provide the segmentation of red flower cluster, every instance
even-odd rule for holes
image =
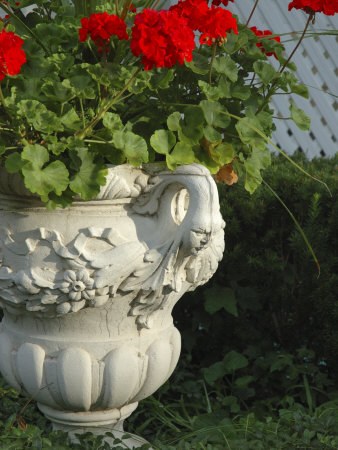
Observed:
[[[266,36],[273,35],[273,33],[269,30],[263,30],[265,31],[259,30],[254,26],[249,28],[252,30],[258,38],[262,38]],[[260,48],[262,49],[260,50],[268,56],[270,56],[274,55],[276,59],[278,59],[275,53],[273,52],[266,52],[264,48],[264,44],[260,42],[255,45]],[[272,39],[280,43],[280,37],[278,36],[274,37],[268,39],[271,40],[273,40]]]
[[[338,0],[292,0],[288,7],[289,11],[293,8],[299,9],[303,9],[306,13],[312,14],[316,12],[322,12],[327,15],[333,15],[338,12]]]
[[[21,48],[24,42],[20,37],[16,35],[12,32],[7,32],[4,28],[0,33],[0,82],[7,75],[17,75],[20,71],[21,67],[26,61],[26,56],[25,52]]]
[[[212,3],[212,5],[216,6],[220,6],[218,5],[223,4],[223,6],[227,7],[229,2],[229,1],[234,2],[234,0],[213,0]]]
[[[177,12],[178,15],[186,19],[189,27],[193,30],[198,30],[200,25],[204,19],[204,18],[208,13],[209,8],[206,0],[180,0],[177,4],[170,7],[169,10]]]
[[[221,41],[226,38],[228,32],[232,31],[236,34],[238,34],[237,26],[237,22],[230,11],[223,9],[223,8],[211,6],[203,21],[200,24],[198,29],[202,34],[200,38],[200,44],[206,44],[211,45],[217,40]]]
[[[194,30],[197,30],[201,32],[200,43],[210,45],[218,39],[221,41],[222,39],[226,38],[228,32],[232,30],[238,35],[237,22],[230,11],[213,6],[210,8],[205,0],[179,0],[179,4],[170,7],[170,11],[176,11],[179,16],[183,17],[188,21],[188,25]],[[222,0],[222,3],[227,4],[227,0]]]
[[[88,34],[100,51],[101,52],[103,47],[108,52],[107,46],[111,37],[115,35],[121,40],[128,40],[129,36],[126,31],[126,23],[116,15],[110,15],[106,12],[102,13],[93,13],[89,18],[82,18],[81,21],[82,26],[79,30],[80,41],[82,42],[86,41]]]
[[[149,9],[144,9],[143,12],[136,15],[134,25],[132,28],[131,49],[132,53],[137,57],[142,55],[141,61],[144,66],[145,70],[151,70],[153,66],[171,68],[177,61],[181,66],[186,59],[189,63],[192,59],[192,51],[195,47],[195,43],[193,30],[188,26],[187,21],[184,17],[180,17],[176,11],[157,11]]]

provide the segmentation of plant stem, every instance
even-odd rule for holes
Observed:
[[[85,115],[83,106],[83,102],[82,98],[79,98],[79,99],[81,110],[83,125],[84,129],[85,127]]]
[[[283,72],[289,63],[295,53],[300,45],[305,35],[310,23],[313,19],[314,17],[314,13],[310,14],[309,15],[309,16],[302,34],[298,42],[290,55],[287,60],[284,64],[280,71],[280,73],[284,73]]]
[[[256,73],[254,73],[250,84],[250,88],[251,88],[254,82],[256,75]]]
[[[7,108],[4,96],[2,91],[1,84],[0,82],[0,99],[5,111],[6,111],[7,114]]]
[[[256,0],[252,10],[248,19],[246,23],[246,25],[247,27],[253,15],[258,4],[258,1],[260,0]]]
[[[119,0],[115,0],[115,5],[116,15],[119,16],[118,1]]]
[[[103,48],[103,65],[105,70],[107,70],[107,50],[105,46]],[[102,97],[103,101],[107,96],[107,85],[104,85],[103,90]]]
[[[122,12],[121,17],[122,20],[124,20],[129,10],[132,3],[132,0],[125,0],[125,1]]]
[[[209,83],[211,86],[212,82],[212,68],[216,53],[216,49],[217,43],[216,41],[213,45],[212,51],[211,62],[210,60],[209,75]]]
[[[283,65],[278,74],[282,74],[300,45],[305,35],[307,30],[310,23],[313,20],[314,16],[314,12],[313,14],[309,14],[309,16],[302,34],[298,42],[295,47],[286,61]],[[264,101],[258,110],[256,114],[257,114],[262,111],[269,101],[271,97],[275,92],[275,88],[279,78],[275,78],[268,91]]]
[[[83,139],[88,133],[97,123],[110,108],[119,100],[122,95],[128,88],[134,80],[138,73],[141,71],[142,67],[139,67],[134,73],[126,84],[113,98],[108,101],[106,105],[101,108],[94,119],[81,131],[76,132],[74,135],[78,137],[79,139]]]
[[[286,210],[293,221],[304,240],[307,247],[312,255],[318,270],[318,279],[320,275],[320,265],[317,258],[315,253],[311,246],[305,233],[297,220],[293,214],[290,210],[274,190],[263,178],[262,180],[263,184],[267,187],[278,200]]]

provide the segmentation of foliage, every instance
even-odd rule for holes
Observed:
[[[265,177],[265,181],[276,190],[290,209],[295,213],[317,254],[321,268],[321,275],[316,277],[316,268],[299,233],[290,217],[267,187],[262,185],[252,197],[237,186],[219,186],[222,213],[227,225],[225,229],[225,250],[223,258],[214,277],[208,284],[193,293],[186,294],[182,301],[175,307],[174,316],[183,335],[183,344],[192,357],[192,362],[206,367],[218,362],[230,351],[234,350],[257,362],[254,371],[258,380],[261,375],[260,370],[273,364],[274,359],[279,360],[279,368],[266,375],[266,385],[261,393],[262,398],[281,381],[273,380],[275,373],[283,368],[286,377],[290,378],[296,361],[300,362],[304,358],[328,371],[330,378],[337,378],[338,368],[336,357],[338,337],[336,329],[337,311],[337,219],[337,185],[335,175],[337,167],[337,156],[332,159],[316,159],[308,163],[302,156],[293,159],[311,173],[324,179],[331,188],[332,196],[322,187],[307,178],[280,158],[276,158]],[[317,372],[312,368],[306,375],[314,380]],[[296,354],[301,348],[308,348],[311,352]],[[293,355],[291,360],[282,356],[286,352]]]
[[[333,197],[280,158],[274,158],[273,164],[265,176],[265,181],[275,188],[290,208],[295,211],[318,255],[321,265],[321,275],[316,279],[316,269],[291,219],[268,189],[262,185],[252,198],[238,187],[219,186],[222,212],[227,222],[225,254],[214,279],[194,293],[187,294],[174,309],[175,323],[182,334],[183,350],[179,365],[168,383],[151,397],[143,401],[127,422],[127,431],[144,436],[156,450],[181,450],[312,449],[329,450],[338,448],[337,335],[336,327],[337,303],[335,292],[337,285],[337,216],[335,173],[338,159],[320,159],[307,162],[300,154],[294,160],[310,173],[321,177],[331,188]],[[0,449],[41,448],[65,449],[72,448],[105,449],[103,438],[86,435],[81,438],[81,444],[70,443],[64,434],[51,431],[51,426],[32,402],[22,411],[26,399],[19,397],[15,391],[2,383],[0,387]],[[16,416],[20,419],[10,428]]]
[[[247,26],[235,21],[229,12],[233,25],[218,37],[192,51],[192,62],[187,55],[184,64],[143,70],[144,57],[134,57],[124,31],[121,36],[112,35],[107,41],[95,35],[94,41],[86,38],[88,30],[95,31],[94,22],[89,26],[79,39],[80,19],[92,12],[106,11],[120,23],[125,18],[128,34],[135,40],[131,31],[135,17],[141,17],[142,9],[149,6],[148,0],[138,0],[135,4],[138,12],[128,11],[131,1],[105,3],[99,0],[66,2],[62,0],[25,0],[20,3],[10,0],[8,4],[2,1],[1,8],[10,15],[3,23],[5,32],[14,32],[24,40],[23,48],[27,61],[18,75],[7,75],[0,85],[0,158],[8,172],[21,174],[28,189],[40,196],[49,208],[69,206],[75,194],[80,194],[84,200],[94,197],[105,182],[107,164],[129,163],[138,166],[144,163],[164,159],[171,170],[179,165],[197,162],[206,166],[213,173],[236,159],[236,171],[247,174],[241,181],[247,191],[253,193],[262,180],[261,174],[270,164],[270,156],[266,141],[275,128],[270,100],[274,93],[292,92],[307,97],[307,88],[300,84],[291,69],[296,69],[283,57],[283,47],[276,38],[257,34]],[[290,117],[301,129],[309,129],[309,118],[293,103],[290,107]],[[275,55],[280,64],[278,71],[269,63],[268,55]],[[33,10],[24,16],[21,7],[33,6]],[[222,11],[226,11],[220,7],[209,11]],[[195,26],[202,30],[203,21]]]

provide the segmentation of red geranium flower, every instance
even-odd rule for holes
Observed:
[[[0,82],[7,75],[17,75],[20,71],[21,67],[26,61],[26,54],[21,48],[24,42],[20,37],[16,35],[12,32],[7,32],[4,28],[0,33]]]
[[[208,43],[206,44],[211,45],[218,39],[222,40],[226,38],[228,32],[232,31],[236,34],[238,34],[237,26],[237,22],[235,18],[230,11],[223,9],[223,8],[211,6],[208,11],[204,18],[204,22],[200,23],[198,28],[202,34],[200,38],[200,43],[203,44]]]
[[[187,20],[180,16],[174,11],[168,11],[164,10],[158,11],[147,9],[135,16],[134,26],[132,27],[131,50],[136,57],[142,55],[142,62],[145,70],[151,70],[153,66],[171,68],[177,61],[181,65],[186,61],[190,62],[192,59],[192,52],[195,47],[194,35],[193,30],[187,25]]]
[[[188,26],[193,30],[199,29],[199,25],[204,21],[207,14],[209,10],[208,4],[206,0],[180,0],[177,4],[170,7],[169,10],[174,11],[181,17],[185,18],[188,22]]]
[[[327,15],[333,15],[338,12],[338,0],[294,0],[288,6],[289,12],[293,8],[299,9],[303,9],[306,13],[312,14],[316,12],[322,12]]]
[[[273,35],[273,33],[269,30],[263,30],[265,31],[259,30],[254,26],[249,28],[252,30],[258,38],[263,38],[264,36]],[[263,43],[260,42],[255,45],[260,48],[261,48],[261,51],[268,56],[270,56],[274,55],[276,59],[278,59],[275,53],[273,52],[266,52],[264,47],[264,43]],[[273,39],[279,43],[280,43],[280,37],[278,36],[274,37],[268,39],[271,40]]]
[[[82,26],[79,30],[79,36],[81,42],[85,41],[89,35],[99,49],[100,53],[104,47],[107,52],[108,51],[107,46],[111,37],[115,35],[121,40],[128,40],[129,36],[126,31],[126,23],[116,15],[110,15],[106,12],[102,13],[93,13],[89,18],[82,18],[81,21]]]
[[[234,2],[234,0],[213,0],[212,3],[212,5],[216,6],[220,6],[218,5],[223,4],[226,8],[228,5],[229,1]]]

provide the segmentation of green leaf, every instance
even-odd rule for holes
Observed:
[[[119,131],[114,134],[113,138],[113,142],[116,147],[124,152],[128,162],[136,166],[140,166],[143,162],[148,162],[148,155],[147,144],[145,140],[140,136],[129,131]]]
[[[213,69],[215,69],[219,74],[223,74],[227,76],[232,82],[236,82],[238,78],[238,69],[236,64],[234,60],[232,60],[230,56],[226,55],[227,56],[222,56],[214,59],[213,65]]]
[[[202,369],[202,372],[206,381],[212,385],[216,381],[224,377],[224,375],[231,374],[235,372],[240,369],[248,366],[248,359],[236,351],[232,351],[227,353],[222,361],[217,362],[213,364],[207,368]]]
[[[291,115],[292,120],[293,120],[300,129],[305,130],[310,130],[311,121],[310,117],[307,116],[303,110],[297,107],[296,107],[294,103],[291,103],[289,108]]]
[[[223,75],[221,75],[219,79],[218,86],[218,90],[220,98],[230,98],[232,97],[231,88],[231,84],[227,78]]]
[[[24,181],[27,188],[31,190],[31,192],[39,194],[45,202],[46,201],[50,192],[54,192],[59,196],[67,188],[69,180],[69,173],[62,161],[55,161],[45,166],[49,159],[48,151],[43,147],[37,144],[25,146],[21,154],[22,159],[29,162],[22,167],[22,172],[24,176]]]
[[[206,149],[201,147],[200,145],[197,145],[193,147],[193,149],[195,157],[195,162],[197,162],[208,168],[209,172],[213,174],[217,173],[219,170],[219,164],[212,159],[209,153]]]
[[[154,134],[152,135],[150,139],[150,143],[153,148],[157,153],[164,154],[169,154],[170,150],[173,148],[176,143],[176,138],[173,132],[172,131],[162,130],[156,130]]]
[[[242,100],[246,100],[250,97],[251,93],[250,86],[242,84],[236,84],[232,86],[231,91],[231,95],[236,98],[238,98]]]
[[[100,187],[104,185],[106,181],[105,178],[108,172],[106,166],[100,162],[94,162],[95,155],[90,152],[86,147],[81,147],[79,142],[77,149],[69,151],[72,159],[74,168],[76,166],[77,172],[71,177],[69,185],[73,192],[80,194],[83,200],[89,200],[99,193]]]
[[[170,154],[166,156],[167,166],[168,164],[169,169],[174,170],[179,165],[190,164],[195,161],[195,155],[192,148],[188,143],[184,142],[178,142],[175,146],[173,150]]]
[[[252,194],[261,183],[262,179],[260,171],[265,169],[271,165],[271,154],[267,148],[262,149],[260,148],[253,148],[251,153],[244,162],[244,164],[246,171],[245,189]]]
[[[277,73],[271,64],[261,61],[255,61],[253,65],[254,70],[256,74],[260,77],[261,81],[266,85],[268,84],[276,77]]]
[[[218,100],[220,97],[220,92],[219,87],[213,86],[206,82],[201,80],[198,80],[198,84],[204,94],[207,98],[209,100]]]
[[[96,99],[96,92],[94,89],[95,84],[91,76],[88,72],[83,66],[83,64],[81,65],[77,65],[72,68],[67,80],[69,82],[69,86],[73,89],[75,95],[81,98]]]
[[[178,131],[180,128],[181,113],[177,111],[168,116],[167,121],[167,125],[170,131]]]
[[[178,131],[180,140],[185,140],[191,144],[197,144],[202,137],[203,133],[204,117],[202,112],[199,108],[193,107],[187,107],[184,111],[184,115],[181,119],[179,123],[180,127]]]
[[[219,103],[208,100],[202,100],[200,104],[206,120],[208,124],[215,127],[219,127],[225,129],[230,123],[230,117],[224,113],[228,112],[224,106]]]
[[[247,376],[240,377],[235,380],[235,384],[237,388],[241,389],[245,389],[251,382],[255,380],[255,378],[254,377],[250,375],[245,375]]]
[[[116,131],[122,130],[123,128],[123,124],[121,120],[120,115],[115,113],[110,112],[106,112],[103,118],[103,126],[108,129],[112,132],[112,134]]]
[[[14,152],[9,155],[6,159],[5,164],[6,170],[10,173],[12,173],[19,172],[26,163],[28,162],[21,159],[21,154],[17,152]]]
[[[233,289],[225,287],[224,288],[216,287],[205,290],[206,301],[204,302],[205,310],[211,314],[213,314],[219,310],[224,309],[228,312],[238,318],[237,301],[235,297]]]
[[[149,88],[152,90],[162,89],[166,89],[169,87],[169,83],[174,80],[174,70],[172,69],[155,69],[159,72],[157,73],[153,73],[153,75],[149,83]]]
[[[287,91],[287,87],[286,89],[285,82],[289,87],[291,92],[292,92],[305,98],[309,98],[309,92],[307,87],[303,84],[299,83],[299,81],[295,74],[291,72],[287,71],[285,72],[284,72],[281,81],[280,79],[282,86],[283,90]]]
[[[52,64],[53,64],[57,72],[61,74],[62,76],[66,77],[67,75],[68,70],[71,69],[74,64],[74,58],[72,55],[64,53],[56,53],[47,58],[47,61]]]
[[[254,128],[256,128],[264,133],[268,127],[268,122],[264,122],[269,119],[261,113],[259,115],[250,117],[246,116],[243,120],[237,122],[235,126],[239,136],[242,142],[247,145],[264,150],[266,146],[264,138],[257,133]]]
[[[33,126],[36,130],[48,134],[53,134],[54,132],[63,131],[64,128],[59,117],[53,112],[48,110],[45,105],[35,100],[21,100],[18,104],[18,115],[25,117],[29,125]]]
[[[56,141],[58,142],[53,142],[49,144],[48,145],[48,150],[49,150],[56,155],[59,155],[65,151],[67,147],[67,144],[64,142]]]
[[[54,100],[58,102],[63,103],[67,102],[73,95],[72,89],[68,85],[67,87],[67,83],[61,82],[63,83],[53,80],[47,80],[40,89],[45,95],[48,99]]]
[[[94,65],[85,63],[81,64],[81,68],[85,69],[88,74],[90,74],[93,79],[98,83],[104,86],[109,86],[113,83],[117,73],[116,67],[109,67],[111,70],[107,67],[103,67],[100,62]],[[82,79],[83,81],[87,80],[85,86],[90,82],[88,77]],[[120,68],[117,69],[120,70]]]
[[[209,367],[207,368],[203,368],[202,371],[204,377],[207,382],[211,385],[216,381],[222,378],[225,374],[225,369],[223,361],[220,361],[213,364]]]
[[[248,366],[248,361],[246,357],[245,357],[241,354],[235,351],[229,351],[231,352],[227,353],[223,360],[223,363],[227,374],[232,373],[240,369]]]
[[[290,85],[291,91],[291,92],[308,99],[309,97],[309,92],[307,86],[306,86],[303,84],[296,84],[291,87]]]
[[[256,45],[256,39],[254,42],[252,41],[243,46],[243,51],[247,57],[257,60],[261,60],[263,59],[267,60],[267,58],[262,52]]]
[[[216,129],[209,125],[208,125],[203,129],[204,136],[209,142],[213,143],[218,142],[222,140],[222,135]]]
[[[226,41],[223,45],[223,47],[226,53],[231,54],[235,53],[237,51],[243,47],[248,41],[248,37],[246,33],[241,32],[240,31],[238,35],[232,32],[227,34],[227,37]]]
[[[70,107],[67,112],[64,113],[61,118],[61,122],[67,130],[68,129],[74,131],[81,129],[82,125],[82,121],[78,115],[73,107]]]
[[[199,75],[206,75],[209,71],[209,61],[207,57],[202,55],[196,51],[193,51],[193,58],[191,62],[185,62],[185,66],[187,67],[193,72]]]
[[[221,166],[228,164],[232,162],[235,155],[235,152],[233,147],[231,143],[223,142],[221,143],[211,150],[211,155],[214,160]]]
[[[128,88],[128,91],[134,94],[138,94],[144,91],[149,85],[149,83],[152,77],[152,73],[151,73],[147,71],[140,71],[134,79],[132,83]],[[122,67],[122,75],[124,75],[126,80],[130,79],[132,77],[132,73],[128,70],[126,73],[124,67]],[[127,76],[123,74],[128,73]]]

